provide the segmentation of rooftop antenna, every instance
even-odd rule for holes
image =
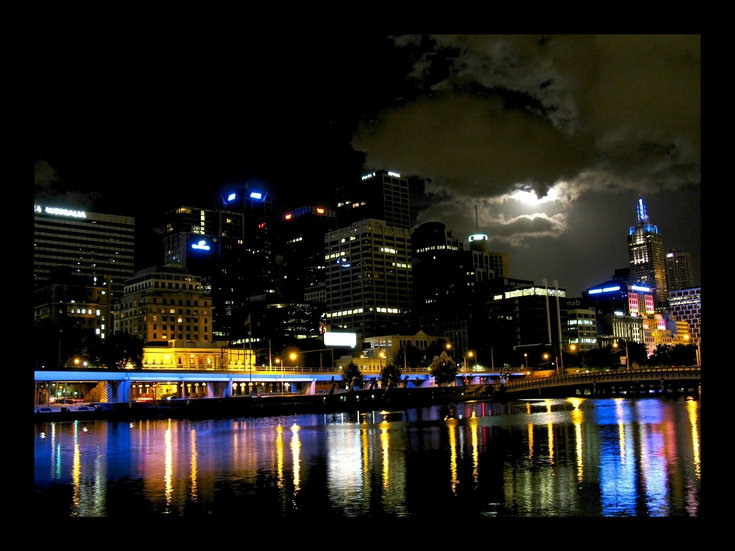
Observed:
[[[476,225],[476,233],[479,233],[478,213],[477,209],[477,205],[475,205],[475,209]]]

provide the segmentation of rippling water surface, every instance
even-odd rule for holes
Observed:
[[[34,512],[48,517],[243,518],[351,517],[434,518],[442,510],[466,517],[695,517],[700,515],[700,403],[692,399],[585,399],[525,400],[506,404],[475,402],[458,404],[455,419],[445,419],[446,410],[438,406],[399,411],[386,419],[378,412],[294,415],[281,417],[204,420],[171,420],[62,422],[35,425],[35,461]]]

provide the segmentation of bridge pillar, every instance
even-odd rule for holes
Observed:
[[[206,397],[211,398],[232,397],[232,380],[220,382],[218,381],[206,383]]]
[[[107,384],[107,392],[108,402],[119,403],[130,402],[130,394],[131,384],[129,380],[122,380],[120,381],[109,381]]]

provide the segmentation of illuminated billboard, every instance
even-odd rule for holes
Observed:
[[[326,331],[324,334],[324,342],[325,346],[346,347],[355,348],[357,343],[357,334],[353,332],[352,333],[340,332],[334,332]]]
[[[193,239],[190,243],[190,248],[195,251],[202,252],[207,252],[211,251],[211,245],[208,239],[204,239],[198,236],[193,238]]]

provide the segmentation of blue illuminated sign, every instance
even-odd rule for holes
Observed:
[[[211,248],[209,244],[204,240],[199,240],[198,242],[194,243],[192,243],[191,248],[196,250],[200,250],[209,251]]]
[[[593,289],[589,291],[589,294],[593,294],[606,293],[612,292],[619,291],[621,287],[619,285],[617,286],[606,287],[604,288]]]
[[[250,192],[249,197],[254,200],[263,200],[264,198],[264,194],[261,194],[263,193],[256,191],[252,191],[254,192]]]
[[[651,288],[637,285],[632,285],[631,288],[632,290],[637,291],[647,292],[651,292]]]

